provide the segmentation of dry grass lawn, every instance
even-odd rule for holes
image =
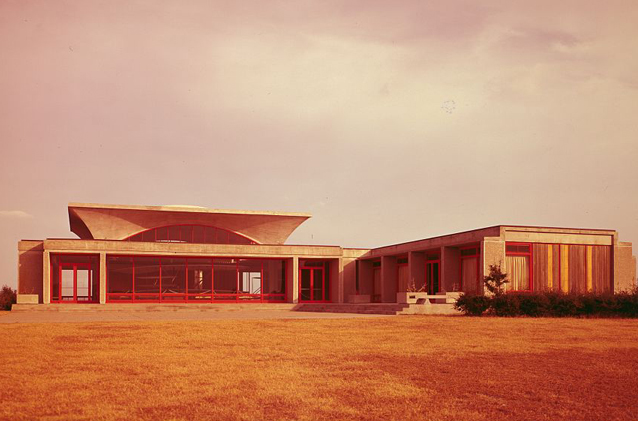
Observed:
[[[203,419],[226,420],[575,420],[634,420],[638,418],[638,320],[619,320],[458,318],[403,316],[390,318],[358,319],[240,321],[31,324],[0,325],[0,419],[93,420],[186,420]]]

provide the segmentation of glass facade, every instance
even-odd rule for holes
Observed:
[[[286,259],[248,259],[157,256],[107,256],[107,302],[286,302]]]
[[[52,303],[95,303],[99,302],[99,255],[81,255],[51,254],[50,291],[50,299]]]

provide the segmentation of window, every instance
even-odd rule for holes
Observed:
[[[282,302],[286,300],[286,261],[282,259],[250,259],[160,256],[107,256],[107,301],[124,302],[200,302],[277,301]],[[63,282],[63,287],[71,291]],[[74,279],[62,273],[70,279]]]
[[[531,253],[531,244],[511,243],[506,243],[505,271],[508,276],[509,283],[505,284],[505,290],[510,291],[532,291]]]
[[[124,241],[143,242],[159,242],[182,243],[223,244],[249,245],[257,243],[237,233],[214,227],[195,225],[173,225],[171,226],[154,228],[139,233],[129,237]]]
[[[462,291],[472,294],[482,294],[483,290],[479,281],[479,262],[480,248],[476,246],[471,246],[469,247],[465,247],[460,250],[460,261],[461,265],[460,272],[460,287]]]

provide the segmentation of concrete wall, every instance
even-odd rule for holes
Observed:
[[[497,237],[486,237],[481,245],[481,256],[482,260],[481,271],[479,275],[479,279],[483,279],[489,272],[489,266],[492,265],[500,266],[503,272],[505,271],[505,241]]]
[[[631,243],[625,243],[621,242],[614,246],[613,252],[614,260],[613,274],[614,286],[614,292],[626,291],[630,290],[636,286],[636,262],[635,258],[632,254],[632,247]]]
[[[381,281],[383,289],[381,298],[383,303],[394,303],[397,299],[396,292],[397,294],[397,257],[393,256],[383,256],[381,260]]]
[[[35,241],[23,240],[18,243],[18,294],[38,294],[38,303],[43,303],[43,241]]]
[[[449,292],[459,290],[460,284],[460,251],[458,247],[443,247],[441,254],[441,288],[442,292]]]

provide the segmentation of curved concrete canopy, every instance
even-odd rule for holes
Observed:
[[[293,231],[312,215],[303,213],[209,209],[189,206],[145,206],[68,203],[70,230],[83,239],[123,240],[142,231],[162,226],[191,224],[211,226],[236,232],[260,244],[283,244]]]

